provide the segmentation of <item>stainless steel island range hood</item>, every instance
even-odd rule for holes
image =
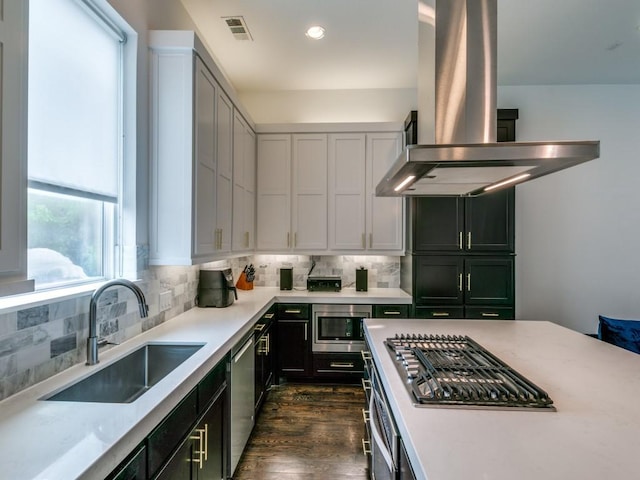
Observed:
[[[599,154],[599,141],[496,142],[496,112],[497,0],[427,0],[436,6],[431,8],[435,18],[435,129],[435,144],[407,146],[375,189],[377,196],[429,195],[476,196],[501,187],[514,185],[597,158]],[[419,120],[424,114],[419,111]]]

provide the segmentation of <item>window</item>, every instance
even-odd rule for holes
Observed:
[[[117,274],[116,261],[122,202],[123,72],[123,47],[126,35],[89,0],[31,0],[29,10],[28,203],[28,277],[35,279],[36,289],[41,289],[112,277]]]

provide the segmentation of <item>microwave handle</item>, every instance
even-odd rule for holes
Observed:
[[[369,405],[370,417],[370,425],[372,438],[372,442],[378,445],[381,454],[387,465],[390,472],[394,472],[395,468],[391,453],[388,451],[376,424],[376,419],[377,415],[375,415],[376,408],[375,403],[375,398],[377,394],[374,389],[371,396]]]

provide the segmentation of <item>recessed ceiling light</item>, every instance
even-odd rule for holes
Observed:
[[[317,25],[309,27],[306,32],[306,36],[313,39],[318,40],[323,38],[325,34],[325,29],[321,26]]]

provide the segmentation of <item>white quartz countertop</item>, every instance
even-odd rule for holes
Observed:
[[[353,289],[345,289],[336,293],[325,293],[301,291],[281,291],[276,288],[260,287],[250,291],[239,291],[237,301],[228,308],[194,308],[118,346],[100,352],[100,364],[90,367],[80,364],[0,402],[0,479],[16,479],[65,480],[78,478],[89,479],[104,478],[177,404],[232,347],[238,341],[253,328],[255,322],[274,302],[295,303],[359,303],[410,304],[412,298],[400,289],[371,289],[367,292],[357,292]],[[183,343],[206,343],[203,347],[138,399],[128,404],[89,403],[45,401],[39,399],[90,374],[148,342]]]
[[[639,476],[638,439],[640,432],[640,356],[546,321],[415,320],[366,319],[368,341],[400,433],[418,479],[439,480],[540,480],[631,479]],[[547,392],[558,411],[516,411],[414,407],[383,341],[397,333],[415,333],[467,335]]]

